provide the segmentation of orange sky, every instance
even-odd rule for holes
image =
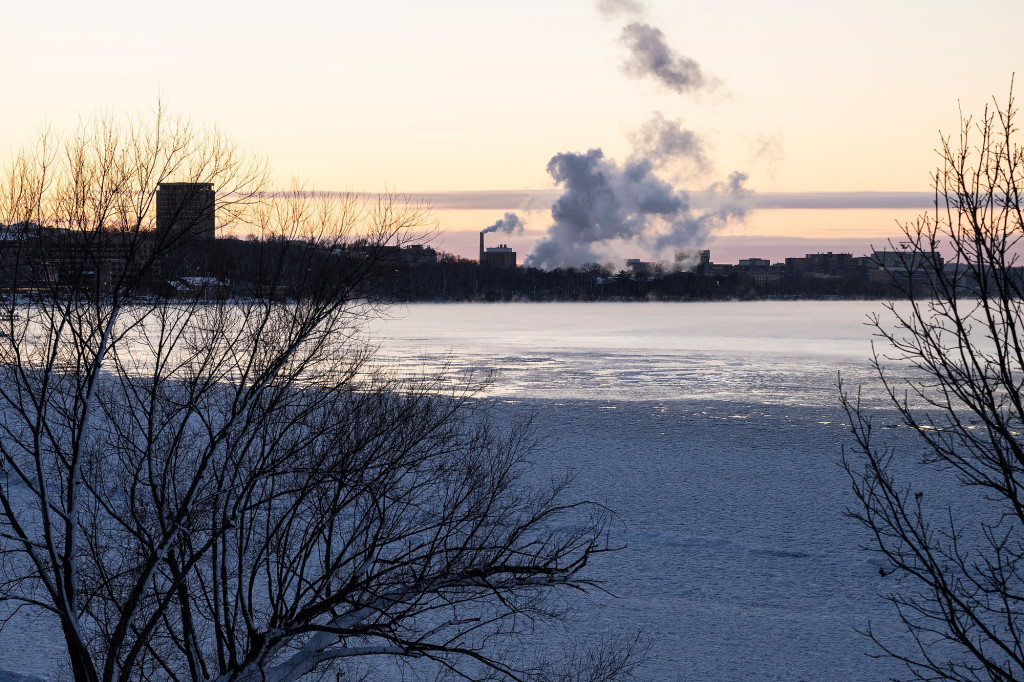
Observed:
[[[88,3],[57,0],[46,3],[16,3],[4,8],[5,37],[0,46],[6,95],[0,109],[0,149],[14,150],[30,139],[45,121],[65,130],[93,111],[137,113],[151,109],[161,95],[173,111],[219,127],[270,161],[282,184],[296,175],[325,190],[441,192],[482,190],[550,190],[554,185],[545,168],[554,154],[601,148],[607,158],[623,164],[632,151],[631,135],[657,112],[701,136],[709,162],[698,176],[671,179],[682,187],[701,188],[737,170],[748,174],[747,187],[757,192],[927,191],[940,131],[958,130],[958,99],[967,112],[979,112],[992,95],[1005,96],[1012,72],[1024,64],[1017,34],[999,37],[1000,27],[1024,26],[1024,4],[1016,0],[863,0],[857,3],[731,0],[692,4],[650,0],[637,20],[658,28],[673,51],[697,63],[715,86],[679,93],[650,78],[629,77],[620,32],[624,19],[603,18],[590,0],[529,0],[503,5],[456,0],[449,2],[332,3],[304,0],[290,3],[178,0],[174,15],[196,21],[168,21],[160,4],[110,0],[100,10]],[[895,220],[911,217],[906,211],[760,210],[722,234],[868,239],[887,234]],[[501,217],[501,211],[439,211],[440,223],[453,231],[442,239],[441,247],[469,255],[464,238]],[[526,213],[528,236],[543,232],[550,220],[541,211]]]

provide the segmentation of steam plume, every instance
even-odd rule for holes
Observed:
[[[546,169],[562,192],[551,208],[552,224],[524,260],[525,265],[549,269],[602,261],[624,248],[658,254],[668,249],[692,249],[703,244],[711,232],[747,214],[748,206],[745,173],[733,172],[725,182],[714,183],[703,190],[699,209],[692,207],[690,193],[675,186],[655,171],[679,171],[682,164],[702,173],[710,166],[701,136],[658,113],[631,137],[634,149],[624,165],[606,158],[599,148],[582,153],[566,152],[553,156]],[[676,53],[669,47],[661,30],[642,21],[645,8],[642,0],[596,0],[596,8],[607,19],[625,18],[620,39],[630,52],[623,69],[632,77],[654,79],[679,94],[716,86],[695,61]]]
[[[585,153],[560,153],[550,160],[547,170],[564,192],[551,208],[552,221],[545,237],[538,241],[524,260],[525,265],[547,269],[602,261],[624,246],[656,253],[668,249],[693,248],[703,243],[709,234],[729,221],[746,215],[744,182],[746,175],[734,173],[727,182],[713,184],[704,192],[713,200],[711,208],[700,211],[692,209],[689,192],[677,189],[654,173],[648,160],[631,161],[621,166],[605,157],[601,149],[592,149]]]
[[[610,20],[624,17],[628,22],[622,29],[620,40],[629,53],[623,65],[626,74],[636,79],[651,78],[673,91],[682,94],[713,87],[717,84],[716,80],[707,76],[699,64],[693,59],[676,53],[667,43],[663,32],[655,26],[642,22],[645,12],[645,4],[640,0],[596,0],[596,8],[604,18]]]
[[[626,16],[634,19],[642,17],[645,9],[643,3],[638,0],[597,0],[596,5],[598,11],[604,18],[609,19],[615,18],[619,16]]]
[[[524,225],[520,218],[515,213],[506,212],[503,218],[481,231],[483,233],[498,232],[502,232],[510,234],[521,234],[524,230]]]
[[[635,149],[631,158],[635,161],[646,159],[656,168],[680,169],[685,167],[689,170],[701,172],[708,171],[710,166],[706,153],[706,146],[701,136],[692,130],[684,129],[681,121],[669,121],[659,112],[655,112],[651,119],[629,137]]]
[[[627,25],[622,30],[621,41],[630,50],[630,56],[624,64],[626,74],[635,78],[651,77],[666,87],[680,94],[702,89],[710,84],[698,63],[692,59],[675,53],[668,45],[661,30],[651,25],[635,22]]]

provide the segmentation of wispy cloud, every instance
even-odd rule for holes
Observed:
[[[934,192],[907,192],[861,191],[859,192],[800,192],[778,193],[752,193],[750,197],[752,208],[764,209],[927,209],[934,206]]]
[[[934,192],[922,192],[860,191],[856,192],[783,192],[765,193],[749,192],[744,200],[751,209],[788,209],[825,210],[848,209],[911,209],[924,210],[934,206]],[[411,200],[431,203],[437,210],[547,210],[563,194],[559,189],[545,190],[452,191],[429,193],[412,193],[408,195]],[[694,206],[699,207],[702,202],[701,194],[695,191],[692,196]]]

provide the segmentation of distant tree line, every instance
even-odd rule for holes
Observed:
[[[480,267],[476,261],[443,254],[434,262],[422,262],[395,269],[391,277],[377,279],[375,294],[388,299],[404,301],[568,301],[717,300],[779,298],[823,298],[834,297],[855,298],[892,296],[895,288],[885,283],[871,282],[865,274],[837,277],[809,277],[796,273],[768,283],[740,273],[723,275],[678,271],[657,271],[644,275],[595,264],[546,270],[529,267],[510,269]]]
[[[844,265],[832,274],[805,266],[812,257],[795,259],[767,268],[720,265],[689,271],[659,267],[615,270],[608,265],[590,264],[546,270],[529,267],[506,268],[489,266],[418,244],[374,244],[358,238],[341,246],[326,246],[298,237],[230,237],[181,245],[172,256],[144,266],[160,237],[154,233],[127,244],[118,232],[85,234],[24,223],[3,228],[0,240],[0,291],[40,291],[82,284],[83,271],[98,292],[115,288],[111,273],[141,270],[140,289],[161,296],[193,296],[199,293],[211,299],[263,296],[260,283],[272,276],[276,296],[294,299],[308,296],[319,287],[330,287],[330,278],[343,278],[372,264],[372,276],[361,279],[359,295],[371,300],[408,302],[609,301],[661,301],[856,298],[903,299],[916,271],[918,294],[929,285],[921,275],[920,253],[888,251],[854,259],[843,253]],[[983,287],[973,273],[958,277],[963,295],[976,295]],[[1005,274],[1024,282],[1024,269],[1013,267]],[[937,268],[956,269],[956,264],[944,265],[935,253]],[[309,282],[312,273],[326,281]],[[89,263],[82,263],[82,254],[88,254]]]

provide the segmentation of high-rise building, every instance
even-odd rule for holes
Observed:
[[[158,233],[172,232],[177,236],[184,236],[186,241],[215,239],[215,200],[216,194],[212,183],[166,182],[158,184],[156,198],[156,225]]]

